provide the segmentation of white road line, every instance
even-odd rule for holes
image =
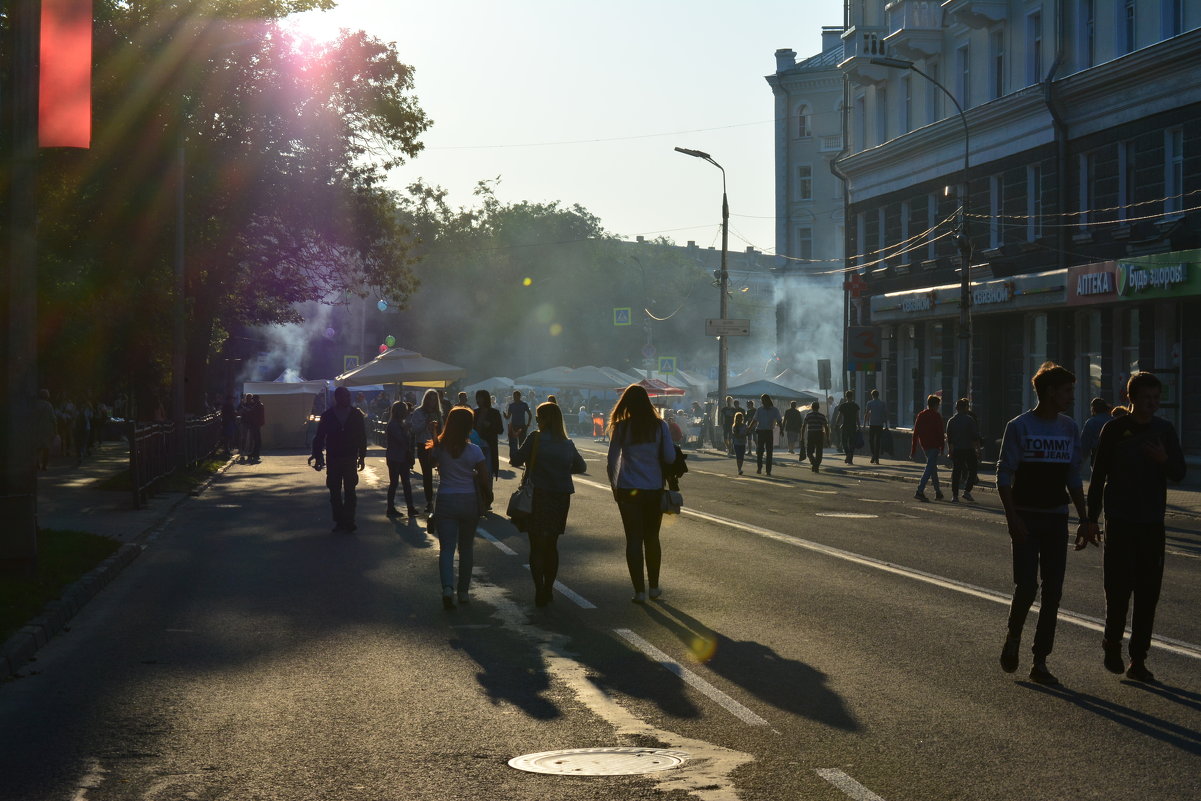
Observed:
[[[844,772],[837,769],[817,769],[816,773],[822,778],[832,784],[846,795],[857,801],[884,801],[884,799],[857,782]]]
[[[696,674],[688,670],[649,642],[631,630],[627,629],[614,629],[615,633],[660,664],[670,672],[674,674],[746,723],[758,726],[770,727],[768,722]]]
[[[563,584],[556,580],[554,586],[559,592],[570,599],[582,608],[589,609],[598,608],[586,599]],[[528,563],[523,566],[528,569],[530,567]]]
[[[482,528],[477,527],[477,533],[497,547],[501,552],[511,556],[518,556],[517,552],[488,532]]]
[[[1012,598],[1007,594],[844,550],[719,516],[684,507],[682,514],[739,530],[850,562],[888,572],[1006,606],[1010,605]],[[1201,645],[1153,634],[1152,640],[1158,648],[1191,658],[1201,659]],[[1098,632],[1104,632],[1104,621],[1098,618],[1069,611],[1061,608],[1058,615],[1060,620]],[[576,478],[576,483],[609,490],[607,485]],[[1040,609],[1036,603],[1032,608]]]

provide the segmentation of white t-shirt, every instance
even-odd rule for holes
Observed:
[[[439,492],[450,494],[475,493],[474,468],[485,461],[482,450],[476,444],[468,442],[458,458],[452,457],[449,452],[441,448],[434,450],[436,465],[440,475]]]

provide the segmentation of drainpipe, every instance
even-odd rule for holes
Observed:
[[[1057,6],[1055,59],[1046,77],[1041,84],[1045,104],[1052,119],[1056,144],[1057,178],[1057,203],[1060,215],[1061,225],[1057,229],[1057,269],[1067,268],[1068,229],[1062,225],[1067,210],[1068,192],[1068,125],[1055,92],[1054,80],[1065,59],[1066,15],[1066,3],[1060,1]]]

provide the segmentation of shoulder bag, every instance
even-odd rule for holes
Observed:
[[[530,460],[524,471],[518,489],[512,493],[508,502],[506,513],[517,530],[523,532],[528,532],[529,524],[533,509],[533,499],[532,474],[536,461],[540,439],[540,434],[536,434]]]

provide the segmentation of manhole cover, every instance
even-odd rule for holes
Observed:
[[[604,747],[560,750],[530,754],[513,758],[508,763],[511,767],[528,772],[558,775],[587,775],[592,776],[640,774],[670,769],[684,763],[691,756],[686,752],[673,750],[631,747]]]
[[[837,518],[864,519],[877,518],[879,515],[868,513],[835,512],[833,513],[816,513],[817,516]]]

